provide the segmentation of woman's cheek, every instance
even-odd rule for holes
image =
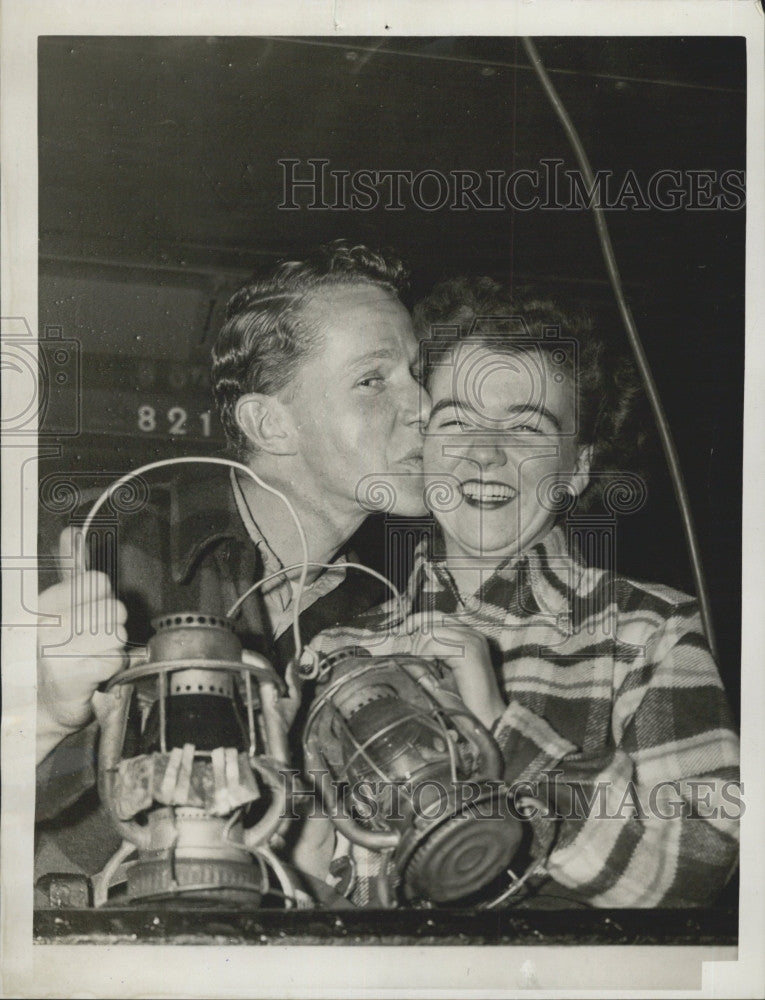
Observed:
[[[546,476],[559,471],[560,463],[557,455],[535,455],[530,451],[518,462],[520,480],[524,483],[536,485]]]

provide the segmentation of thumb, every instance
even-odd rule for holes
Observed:
[[[114,715],[124,704],[121,699],[125,697],[124,691],[121,695],[116,688],[107,692],[99,691],[94,692],[92,699],[92,703],[95,715],[102,729]]]
[[[62,580],[66,579],[65,569],[73,568],[73,576],[79,576],[88,571],[89,562],[85,544],[86,539],[82,530],[78,526],[68,525],[62,531],[59,537],[57,557],[59,577]]]

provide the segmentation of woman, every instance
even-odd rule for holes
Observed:
[[[492,279],[462,279],[441,284],[414,312],[424,337],[425,380],[433,405],[424,443],[426,489],[438,527],[420,544],[406,594],[410,636],[403,634],[390,607],[363,626],[376,633],[374,652],[412,651],[447,659],[467,706],[492,730],[503,754],[507,784],[532,788],[540,808],[533,817],[532,860],[543,865],[543,875],[533,881],[539,891],[587,905],[610,907],[684,907],[710,904],[734,869],[737,855],[737,819],[743,810],[737,785],[738,745],[721,681],[705,641],[695,600],[666,586],[641,584],[620,576],[607,557],[614,550],[607,518],[600,533],[583,530],[582,508],[595,509],[621,484],[639,504],[643,482],[627,471],[626,434],[639,393],[626,364],[609,362],[609,351],[585,317],[569,317],[547,300],[511,298]],[[575,544],[583,536],[600,548],[606,567],[587,566]],[[318,645],[325,651],[370,633],[325,633]],[[491,660],[491,669],[475,669],[480,658]],[[462,635],[464,655],[453,655]]]

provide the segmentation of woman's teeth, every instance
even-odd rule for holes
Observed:
[[[516,496],[517,491],[505,484],[497,482],[489,482],[469,481],[462,484],[461,488],[463,495],[468,501],[484,503],[508,502]]]

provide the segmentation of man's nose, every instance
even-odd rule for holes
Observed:
[[[408,388],[406,401],[404,409],[407,423],[424,428],[428,422],[432,406],[430,395],[424,385],[412,378],[412,385]]]

